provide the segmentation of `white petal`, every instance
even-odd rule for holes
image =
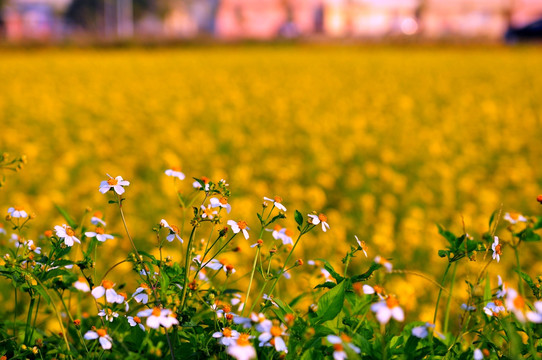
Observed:
[[[107,335],[103,337],[100,337],[99,341],[103,349],[106,350],[111,349],[112,345],[112,342],[111,342],[109,337]]]
[[[84,336],[84,339],[89,340],[97,339],[99,336],[96,332],[92,331],[87,331]]]
[[[392,315],[395,320],[400,321],[404,321],[404,312],[402,308],[398,306],[396,306],[391,309],[391,311]]]
[[[94,288],[91,293],[92,294],[94,298],[98,299],[105,295],[105,289],[101,286],[97,286],[99,287]]]
[[[160,327],[160,317],[154,316],[148,316],[146,324],[150,327],[156,329]]]

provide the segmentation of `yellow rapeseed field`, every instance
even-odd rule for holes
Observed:
[[[182,216],[172,180],[163,171],[177,165],[189,177],[177,187],[184,195],[191,192],[192,177],[206,176],[216,181],[225,178],[232,187],[232,217],[257,227],[256,215],[264,196],[280,195],[288,209],[286,225],[294,226],[292,211],[297,208],[304,214],[316,209],[327,214],[332,231],[310,236],[301,244],[297,256],[306,259],[325,257],[338,267],[345,251],[355,242],[354,235],[367,242],[370,254],[367,260],[358,257],[351,263],[351,271],[362,271],[377,254],[394,259],[394,267],[429,272],[432,279],[440,276],[444,263],[435,253],[446,244],[436,231],[436,222],[459,234],[463,228],[476,237],[486,230],[489,217],[495,209],[533,214],[541,213],[535,197],[542,192],[542,50],[537,48],[467,48],[231,46],[225,47],[170,49],[0,51],[0,151],[28,155],[28,165],[18,174],[10,175],[0,193],[3,215],[9,206],[19,205],[36,214],[32,237],[63,222],[54,205],[63,206],[79,221],[88,209],[104,211],[109,228],[118,235],[117,246],[110,245],[112,258],[123,258],[130,249],[116,211],[98,191],[100,181],[119,174],[131,182],[126,194],[125,211],[136,241],[142,249],[150,248],[154,239],[151,229],[163,218],[179,224]],[[429,283],[420,278],[397,275],[395,285],[399,296],[422,300]],[[248,271],[252,257],[248,241],[231,257]],[[540,246],[535,243],[523,264],[540,256]],[[533,263],[533,275],[542,273],[542,265]],[[307,277],[316,273],[306,267]]]

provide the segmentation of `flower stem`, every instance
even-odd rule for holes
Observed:
[[[445,334],[447,333],[448,329],[449,319],[450,307],[453,294],[453,290],[455,282],[456,273],[457,267],[458,262],[455,262],[452,274],[452,277],[450,287],[449,294],[446,306],[446,310],[444,324],[443,330]]]
[[[120,195],[116,195],[118,196],[118,201],[121,218],[126,232],[132,246],[134,250],[135,255],[136,255],[139,262],[141,262],[140,255],[137,249],[128,229],[122,207],[122,198]]]
[[[194,236],[196,230],[196,226],[194,226],[192,230],[188,241],[186,253],[185,264],[184,281],[183,286],[183,290],[181,298],[181,307],[180,309],[181,313],[184,309],[186,299],[186,295],[188,286],[188,281],[190,265],[191,251],[192,244]]]
[[[249,300],[250,293],[254,275],[256,269],[257,263],[258,258],[260,254],[260,246],[257,246],[257,252],[254,258],[254,260],[251,274],[248,288],[245,300],[245,302],[248,302]],[[247,307],[246,305],[243,309],[241,316],[244,316],[245,311]]]
[[[436,324],[436,322],[440,300],[442,293],[443,285],[446,278],[448,272],[451,266],[451,264],[452,263],[448,262],[447,266],[443,275],[441,282],[441,287],[439,290],[439,291],[435,307],[434,315],[433,320],[433,324]]]

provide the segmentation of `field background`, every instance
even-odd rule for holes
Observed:
[[[262,197],[280,195],[291,213],[296,208],[305,214],[313,210],[327,213],[332,231],[307,237],[297,255],[306,259],[325,257],[338,267],[355,234],[369,245],[370,259],[379,254],[392,259],[396,268],[425,271],[434,279],[440,278],[445,263],[435,252],[446,245],[436,230],[436,222],[460,234],[463,217],[467,231],[477,237],[486,230],[489,216],[495,209],[541,214],[535,199],[542,190],[542,48],[402,47],[233,46],[183,49],[69,50],[0,50],[0,151],[28,155],[28,164],[22,172],[8,177],[7,186],[0,191],[1,212],[17,204],[38,215],[27,235],[31,239],[63,222],[53,204],[64,207],[79,220],[87,207],[105,212],[109,230],[122,235],[122,225],[106,197],[97,190],[106,173],[130,180],[125,207],[129,224],[141,249],[151,249],[154,237],[150,229],[164,217],[171,223],[180,223],[181,215],[172,181],[162,173],[171,166],[180,166],[188,178],[180,187],[183,194],[191,193],[191,177],[207,176],[216,181],[227,178],[232,188],[233,219],[245,219],[255,231]],[[428,283],[419,278],[396,275],[389,285],[401,298],[408,299],[407,309],[430,314],[435,299]],[[99,257],[111,263],[131,250],[125,239],[105,244]],[[542,273],[540,244],[531,244],[522,264],[532,263],[531,276]],[[239,267],[248,269],[252,260],[251,242],[239,241],[245,251],[232,255]],[[514,257],[506,252],[497,272],[514,282],[515,275],[507,266]],[[297,283],[301,288],[318,271],[306,266]],[[371,262],[357,257],[352,264],[352,272],[361,271]],[[480,264],[474,262],[470,268],[475,275]],[[170,252],[177,261],[177,249],[170,245]],[[293,227],[293,215],[283,223]]]

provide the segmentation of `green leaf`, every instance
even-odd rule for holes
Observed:
[[[337,283],[341,282],[344,278],[338,273],[337,273],[328,261],[324,259],[316,259],[324,263],[324,269],[328,271],[333,278],[337,281]]]
[[[77,228],[77,224],[76,223],[71,217],[66,210],[61,207],[57,204],[55,204],[55,207],[64,218],[68,224],[71,228],[75,229]]]
[[[318,302],[318,306],[316,324],[320,324],[326,321],[334,319],[340,312],[342,310],[345,297],[345,285],[347,281],[344,281],[326,293],[320,298]]]
[[[491,286],[489,277],[489,273],[486,273],[485,285],[484,292],[484,299],[485,301],[489,301],[492,297],[491,290]]]
[[[365,273],[358,275],[353,276],[351,279],[352,282],[361,282],[366,281],[372,276],[373,272],[381,268],[382,266],[383,265],[379,264],[373,262],[370,267]]]
[[[439,250],[438,252],[438,256],[442,258],[448,256],[449,252],[450,251],[444,250]]]
[[[259,220],[262,225],[264,224],[264,222],[260,214],[258,213],[257,212],[257,216]]]
[[[338,285],[337,284],[333,282],[328,281],[324,282],[326,283],[320,284],[314,287],[314,289],[322,288],[326,288],[331,289]]]
[[[454,246],[456,242],[456,236],[452,233],[449,231],[444,229],[444,228],[437,224],[439,234],[446,238],[451,245]]]
[[[297,210],[295,210],[294,217],[295,220],[299,226],[302,226],[303,222],[303,217],[301,213]]]
[[[539,235],[531,228],[527,228],[516,235],[522,240],[527,242],[531,242],[540,241],[541,239],[540,235]]]
[[[51,302],[51,300],[49,296],[45,290],[40,286],[39,285],[33,288],[46,300],[47,304],[50,304]]]

